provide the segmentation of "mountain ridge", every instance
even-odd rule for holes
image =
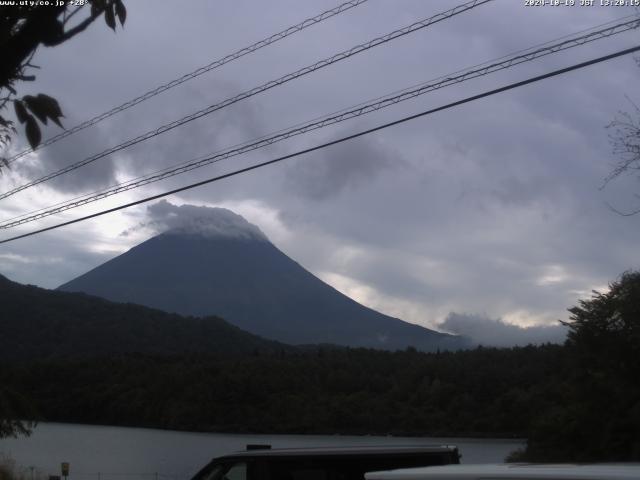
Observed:
[[[121,304],[82,293],[73,293],[49,290],[31,285],[22,285],[0,275],[0,295],[3,313],[0,323],[0,337],[2,344],[0,359],[9,360],[28,360],[52,358],[77,358],[98,357],[132,353],[166,355],[176,355],[198,353],[227,355],[232,354],[252,354],[259,351],[274,352],[294,349],[289,346],[253,335],[214,316],[199,318],[181,316],[134,304]]]

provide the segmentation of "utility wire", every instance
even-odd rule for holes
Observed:
[[[30,217],[37,213],[63,205],[70,204],[62,209],[50,212],[50,214],[58,213],[111,195],[106,195],[76,204],[76,200],[82,200],[99,195],[111,189],[119,187],[169,170],[173,168],[203,159],[213,154],[211,153],[196,158],[181,162],[149,174],[145,174],[126,181],[111,185],[102,189],[68,199],[42,208],[5,219],[5,223],[25,217]],[[631,14],[585,29],[550,40],[546,42],[540,43],[526,49],[522,49],[451,73],[447,75],[438,77],[429,81],[432,82],[456,75],[469,70],[495,63],[501,60],[540,48],[571,37],[588,32],[597,33],[596,30],[633,18],[638,18],[638,14]],[[299,123],[252,140],[239,143],[213,153],[217,154],[229,149],[237,148],[248,144],[302,125],[364,105],[368,103],[411,90],[426,84],[428,82],[422,82],[393,92],[386,95],[367,100],[346,108],[316,117],[308,121]],[[10,225],[5,226],[0,223],[0,228],[6,228]],[[48,216],[44,215],[33,220]]]
[[[338,144],[425,116],[520,87],[613,59],[625,55],[640,51],[640,45],[550,72],[472,96],[438,107],[369,129],[363,131],[270,160],[181,187],[165,192],[72,220],[6,239],[0,240],[0,245],[9,242],[91,219],[154,200],[231,177],[302,155]]]
[[[6,229],[34,221],[120,193],[152,183],[267,146],[286,139],[380,110],[438,89],[505,69],[551,54],[579,46],[636,28],[640,25],[640,20],[635,19],[568,39],[542,48],[532,48],[517,55],[501,57],[502,61],[482,64],[448,76],[440,77],[434,81],[415,86],[410,90],[404,90],[399,93],[378,98],[368,103],[362,103],[351,109],[346,109],[260,138],[256,140],[249,141],[227,149],[181,163],[144,176],[120,183],[99,191],[88,194],[6,220],[0,224],[0,229]]]
[[[353,8],[367,2],[369,0],[351,0],[328,10],[259,41],[225,56],[163,85],[157,87],[104,113],[100,114],[50,138],[43,142],[35,148],[29,148],[7,159],[9,164],[34,151],[39,150],[58,141],[104,120],[168,90],[208,72],[286,38],[307,28]]]
[[[373,48],[422,29],[494,0],[473,0],[441,13],[414,23],[406,27],[391,32],[317,62],[309,66],[300,69],[218,103],[209,106],[203,109],[134,138],[63,168],[55,172],[51,173],[4,193],[0,194],[0,200],[26,189],[70,172],[111,154],[159,135],[204,116],[275,87]]]
[[[150,174],[111,186],[99,191],[84,195],[41,209],[11,218],[0,224],[0,228],[8,228],[36,220],[105,198],[109,196],[158,181],[182,173],[275,143],[284,139],[381,109],[436,89],[503,69],[553,53],[597,40],[638,27],[637,16],[633,15],[622,19],[633,17],[637,20],[624,22],[601,30],[590,29],[591,33],[554,44],[546,41],[547,48],[532,47],[515,53],[525,52],[525,54],[499,57],[506,61],[480,64],[483,68],[476,66],[445,76],[437,78],[440,82],[425,83],[411,87],[415,91],[401,90],[399,95],[390,98],[393,94],[375,99],[371,104],[361,103],[353,110],[344,109],[329,116],[321,117],[272,134],[264,136],[256,140],[244,142],[227,149],[181,163]],[[455,75],[462,71],[463,75]],[[567,38],[571,35],[560,38]]]

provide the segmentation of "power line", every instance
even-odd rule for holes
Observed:
[[[7,159],[9,164],[34,151],[39,150],[58,141],[104,120],[168,90],[208,72],[286,38],[307,28],[353,8],[367,2],[369,0],[351,0],[331,9],[323,12],[313,17],[308,18],[301,22],[266,38],[238,50],[163,85],[157,87],[104,113],[100,114],[50,138],[43,142],[35,148],[29,148]]]
[[[375,111],[449,85],[481,76],[553,53],[571,48],[638,27],[637,17],[629,15],[637,20],[628,21],[554,44],[547,42],[548,47],[519,51],[524,53],[513,57],[504,56],[505,60],[501,62],[480,64],[482,68],[471,67],[456,76],[452,74],[435,79],[440,81],[414,86],[412,92],[406,89],[396,96],[379,97],[369,104],[365,102],[350,111],[346,109],[331,115],[310,121],[291,128],[282,130],[271,136],[267,135],[255,141],[248,141],[226,150],[184,162],[173,167],[168,167],[162,170],[124,182],[112,186],[94,193],[86,194],[64,202],[6,220],[0,228],[8,228],[33,221],[108,197],[112,195],[155,182],[238,155],[263,147],[294,136]]]
[[[146,185],[267,146],[298,135],[377,111],[435,90],[512,67],[551,54],[615,35],[638,27],[640,21],[634,16],[634,20],[630,20],[579,36],[575,36],[554,44],[548,42],[546,47],[538,48],[533,47],[517,55],[501,57],[502,61],[492,63],[488,62],[447,76],[440,77],[434,81],[415,86],[410,90],[403,90],[399,94],[380,97],[372,101],[359,104],[355,108],[347,109],[265,136],[253,141],[248,141],[233,147],[175,165],[107,188],[6,220],[0,224],[0,229],[5,229],[28,223],[120,193]]]
[[[215,104],[134,138],[63,168],[1,194],[1,200],[21,191],[77,169],[109,155],[159,135],[204,116],[285,83],[351,57],[365,51],[447,19],[494,0],[472,0],[451,9],[376,38],[368,42],[361,44],[276,79]]]
[[[91,219],[154,200],[231,177],[302,155],[338,144],[425,116],[478,100],[490,96],[563,74],[625,55],[640,51],[640,45],[550,72],[472,96],[435,108],[416,114],[344,137],[267,161],[194,183],[165,192],[72,220],[6,239],[0,241],[0,245],[9,242]]]

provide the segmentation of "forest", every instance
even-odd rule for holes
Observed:
[[[239,432],[351,433],[356,434],[523,436],[528,428],[526,409],[544,410],[555,402],[552,396],[561,394],[562,382],[548,382],[551,377],[562,378],[556,366],[562,362],[563,350],[558,345],[507,350],[485,349],[455,353],[425,354],[411,350],[398,352],[321,348],[315,352],[254,355],[250,357],[223,359],[200,355],[172,357],[124,356],[118,358],[37,362],[5,371],[2,380],[37,400],[36,408],[46,420],[157,427],[172,429]]]
[[[129,353],[85,357],[50,357],[30,361],[6,362],[0,373],[0,385],[12,395],[21,395],[35,420],[152,427],[196,431],[274,433],[322,433],[451,436],[527,437],[527,450],[513,454],[513,460],[576,461],[619,461],[640,460],[640,355],[640,272],[629,272],[612,284],[609,293],[597,293],[570,309],[569,334],[565,345],[546,345],[504,349],[482,348],[453,352],[422,353],[413,348],[395,352],[322,346],[306,348],[256,349],[244,355],[213,355],[201,352],[173,354]]]

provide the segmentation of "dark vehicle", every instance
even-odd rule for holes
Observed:
[[[195,475],[192,480],[362,480],[366,472],[405,468],[454,464],[458,464],[460,456],[456,447],[448,446],[341,447],[273,449],[266,445],[248,445],[247,450],[216,458]]]

